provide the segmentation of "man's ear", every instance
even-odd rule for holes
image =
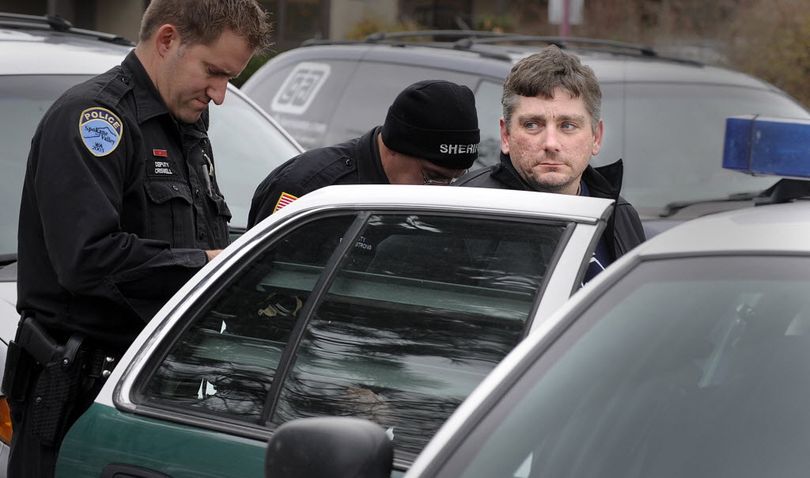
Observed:
[[[593,156],[597,155],[601,148],[603,137],[604,124],[601,118],[597,126],[594,135],[594,141],[591,154]]]
[[[501,151],[505,154],[509,154],[509,136],[508,125],[502,116],[499,121],[500,135],[501,147]]]
[[[154,36],[154,42],[156,50],[159,56],[164,57],[174,48],[178,47],[180,44],[180,38],[178,30],[172,24],[164,24],[158,28]]]

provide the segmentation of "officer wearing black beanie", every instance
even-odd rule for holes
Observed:
[[[426,80],[409,85],[399,94],[390,107],[383,125],[374,128],[362,136],[337,145],[310,150],[290,159],[270,173],[258,187],[253,198],[248,220],[249,228],[302,195],[325,186],[337,184],[447,184],[470,168],[477,157],[480,138],[474,95],[468,87],[441,80]]]

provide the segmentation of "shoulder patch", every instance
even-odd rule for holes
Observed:
[[[277,211],[299,198],[297,197],[285,192],[282,192],[273,210],[273,213],[277,212]]]
[[[97,157],[102,157],[110,154],[116,149],[120,142],[123,131],[123,124],[117,115],[108,109],[101,107],[92,107],[81,112],[79,122],[79,132],[85,146],[91,154]]]

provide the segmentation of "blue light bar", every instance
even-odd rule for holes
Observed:
[[[771,175],[806,179],[810,179],[810,120],[773,118],[756,116],[742,116],[727,118],[723,160],[723,168],[739,171],[754,175]]]

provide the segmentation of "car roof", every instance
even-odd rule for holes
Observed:
[[[303,196],[271,216],[273,221],[265,220],[268,224],[286,215],[297,214],[310,209],[327,207],[334,208],[383,208],[393,206],[407,205],[416,209],[440,206],[467,212],[473,203],[485,203],[486,207],[477,211],[504,214],[539,213],[549,217],[568,217],[576,221],[587,223],[594,223],[601,218],[605,207],[613,200],[599,198],[574,196],[551,193],[483,188],[461,187],[445,187],[421,185],[407,185],[353,184],[351,185],[333,185],[318,189]],[[248,231],[247,235],[253,235],[252,231],[259,231],[265,228],[260,224]]]
[[[657,236],[629,253],[643,259],[661,256],[722,254],[739,253],[765,253],[810,254],[810,201],[800,201],[793,203],[766,205],[735,210],[706,216],[685,222]]]
[[[465,43],[465,39],[454,42],[414,42],[386,40],[382,36],[378,41],[372,36],[365,41],[343,42],[316,41],[306,42],[301,47],[281,53],[272,61],[279,62],[295,62],[318,59],[368,61],[418,65],[434,68],[469,72],[502,80],[516,61],[551,43],[560,44],[566,49],[580,56],[587,65],[591,66],[602,83],[652,82],[713,84],[772,90],[777,91],[774,87],[763,81],[743,73],[690,60],[661,56],[650,48],[638,45],[581,38],[557,39],[550,37],[518,36],[522,38],[537,38],[532,44]]]
[[[74,28],[63,19],[0,13],[0,75],[29,74],[81,74],[85,75],[101,73],[118,64],[132,47],[132,43],[125,39],[109,34]]]

